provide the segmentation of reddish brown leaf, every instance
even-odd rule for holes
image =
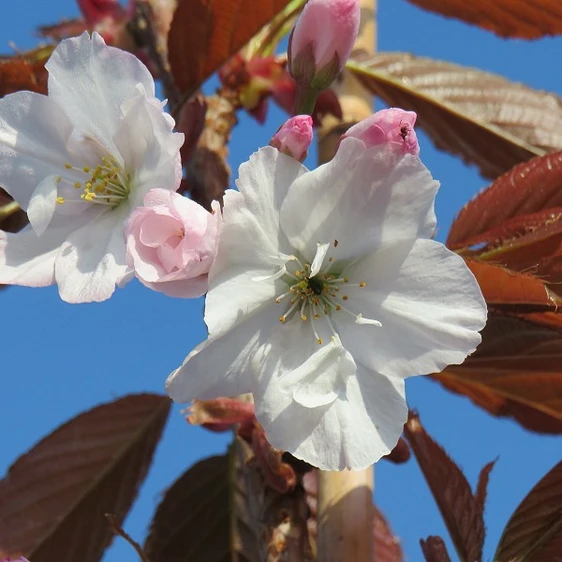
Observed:
[[[553,293],[539,278],[523,273],[514,272],[500,266],[471,259],[466,259],[467,265],[477,279],[489,307],[512,307],[520,311],[532,311],[549,309],[556,310],[562,303],[562,298]]]
[[[476,491],[475,496],[476,501],[482,506],[482,509],[484,509],[487,492],[487,488],[490,474],[494,466],[496,461],[494,460],[483,467],[480,473],[479,477]]]
[[[562,433],[562,331],[553,329],[513,317],[492,314],[483,333],[483,340],[476,352],[461,365],[450,366],[441,373],[432,376],[450,390],[468,396],[478,405],[494,415],[512,417],[527,429],[547,433]]]
[[[562,462],[560,462],[541,479],[519,505],[511,517],[502,535],[494,558],[495,562],[556,562],[562,559]]]
[[[420,539],[420,545],[425,558],[426,562],[450,562],[450,558],[447,551],[446,546],[442,538],[438,536],[429,536],[426,540]]]
[[[407,443],[403,438],[400,438],[393,450],[387,455],[382,458],[396,464],[401,464],[406,462],[411,458],[411,453]]]
[[[479,70],[401,53],[382,53],[364,62],[350,61],[347,66],[371,92],[382,98],[387,104],[413,110],[418,113],[418,122],[439,148],[461,156],[468,163],[475,163],[485,176],[496,177],[518,164],[535,156],[562,149],[562,103],[557,95],[531,89],[521,84],[511,82],[499,76]]]
[[[250,446],[241,439],[236,439],[228,455],[207,459],[198,463],[181,476],[166,492],[156,512],[144,549],[151,562],[199,562],[203,561],[222,562],[251,562],[291,560],[312,561],[308,555],[308,538],[305,521],[306,509],[303,490],[300,486],[288,494],[280,494],[267,487],[257,466]]]
[[[21,90],[28,90],[46,94],[47,88],[47,70],[43,67],[53,50],[53,46],[45,46],[35,50],[11,56],[0,56],[0,97]]]
[[[540,313],[534,313],[518,314],[517,317],[529,321],[533,323],[552,328],[562,330],[562,314],[555,312],[544,312]]]
[[[374,505],[374,517],[373,530],[374,534],[373,557],[373,562],[404,562],[400,541],[394,534],[385,518],[378,508]]]
[[[169,412],[170,402],[167,397],[149,394],[129,396],[95,408],[78,416],[53,432],[13,464],[4,480],[0,481],[0,557],[23,555],[35,562],[98,562],[113,537],[104,517],[104,513],[114,513],[119,523],[123,521],[136,496],[138,489],[146,474]]]
[[[446,244],[453,249],[461,248],[494,237],[494,228],[500,227],[513,217],[532,216],[536,213],[562,207],[562,152],[557,152],[522,163],[495,180],[489,187],[478,195],[463,208],[452,225]],[[547,215],[543,224],[553,221]],[[501,231],[497,232],[496,236],[501,236]],[[480,234],[485,236],[479,239]]]
[[[290,0],[194,0],[180,0],[174,16],[168,38],[168,53],[171,69],[179,89],[186,96],[192,93],[214,72],[225,62],[236,53],[266,24],[286,6]]]
[[[144,548],[150,562],[183,562],[209,560],[220,562],[230,562],[232,558],[230,523],[231,518],[229,484],[229,456],[215,456],[199,462],[188,470],[166,490],[164,496],[155,513]]]
[[[481,560],[485,533],[483,517],[483,506],[473,494],[463,473],[438,444],[428,435],[415,414],[410,414],[404,429],[404,433],[418,462],[445,522],[457,551],[462,562],[473,562]]]
[[[468,3],[464,0],[408,0],[412,3],[424,9],[473,24],[493,32],[502,37],[513,37],[527,39],[534,39],[545,36],[562,34],[562,5],[556,0],[526,0],[522,2],[515,0],[495,0],[491,2],[487,0],[472,0]]]
[[[374,511],[373,526],[373,562],[403,562],[404,559],[399,538],[395,536],[385,517],[377,507],[373,506]],[[306,494],[306,500],[310,511],[310,515],[308,521],[308,526],[311,539],[316,540],[316,535],[317,529],[316,525],[317,507],[318,484],[317,469],[306,473],[303,477],[303,484]]]

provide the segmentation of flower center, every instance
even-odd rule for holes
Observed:
[[[128,199],[131,189],[131,179],[112,155],[102,157],[97,167],[91,168],[87,166],[80,168],[65,163],[65,169],[77,172],[81,175],[85,175],[85,180],[72,182],[59,176],[56,180],[58,184],[71,184],[74,189],[80,192],[79,199],[69,198],[62,196],[57,197],[57,203],[84,201],[89,203],[98,204],[115,208]]]
[[[312,264],[303,262],[295,256],[289,256],[279,272],[266,278],[259,278],[259,280],[274,279],[280,278],[286,282],[289,290],[276,297],[275,302],[279,304],[285,302],[289,296],[287,311],[279,317],[279,322],[284,323],[298,311],[301,321],[310,323],[318,344],[323,343],[316,326],[316,321],[320,320],[326,322],[334,336],[338,336],[330,318],[333,313],[342,313],[352,316],[356,324],[366,324],[380,327],[381,323],[377,320],[366,318],[360,313],[348,308],[349,295],[345,289],[350,288],[366,288],[366,281],[352,282],[345,274],[350,265],[339,270],[333,263],[333,258],[327,256],[331,244],[318,244],[316,254]],[[338,245],[334,240],[334,247]]]

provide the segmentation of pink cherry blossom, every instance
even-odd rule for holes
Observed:
[[[304,7],[296,23],[289,42],[289,70],[297,82],[301,81],[310,82],[315,78],[321,80],[322,84],[314,84],[320,89],[327,87],[341,71],[350,54],[358,34],[360,19],[360,6],[358,0],[309,0]]]
[[[210,213],[201,206],[177,193],[162,189],[152,189],[146,194],[143,207],[136,208],[131,214],[126,224],[125,233],[128,265],[140,281],[147,287],[173,297],[191,298],[203,295],[207,290],[207,275],[214,258],[219,224],[221,215],[218,202],[213,202],[213,213]]]
[[[297,115],[287,120],[279,129],[272,138],[269,144],[285,154],[292,157],[301,162],[306,158],[310,144],[311,144],[313,135],[313,125],[312,118],[308,115]]]
[[[348,137],[354,137],[364,142],[367,147],[378,145],[384,143],[389,142],[403,154],[409,153],[415,155],[419,154],[419,146],[416,134],[413,128],[417,117],[416,113],[412,111],[407,111],[397,108],[392,108],[379,111],[358,123],[352,127],[343,135],[341,140]]]

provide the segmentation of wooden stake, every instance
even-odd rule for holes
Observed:
[[[318,526],[317,545],[319,562],[370,562],[374,561],[373,546],[373,516],[372,497],[374,485],[374,469],[371,467],[363,471],[319,472],[317,522]],[[348,127],[371,114],[373,110],[373,97],[350,73],[344,73],[343,79],[335,88],[341,103],[344,118],[341,124],[333,118],[326,118],[322,125],[319,138],[319,162],[323,163],[331,159],[340,136]],[[356,47],[370,53],[375,53],[376,29],[376,0],[361,0],[362,16],[361,26]]]

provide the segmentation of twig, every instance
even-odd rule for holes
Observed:
[[[120,536],[132,546],[139,556],[142,562],[151,562],[143,550],[141,546],[127,533],[123,530],[119,524],[115,515],[106,512],[105,517],[108,522],[110,528],[114,533],[115,535]]]
[[[159,79],[161,80],[165,95],[170,106],[170,113],[172,113],[179,100],[179,93],[169,67],[165,54],[162,53],[162,49],[158,47],[158,42],[153,24],[153,13],[151,5],[145,0],[138,0],[135,5],[135,14],[127,26],[130,32],[139,46],[147,49],[149,57],[154,64],[157,70]]]
[[[0,207],[0,221],[4,220],[15,213],[21,209],[19,205],[16,201],[12,201]]]

